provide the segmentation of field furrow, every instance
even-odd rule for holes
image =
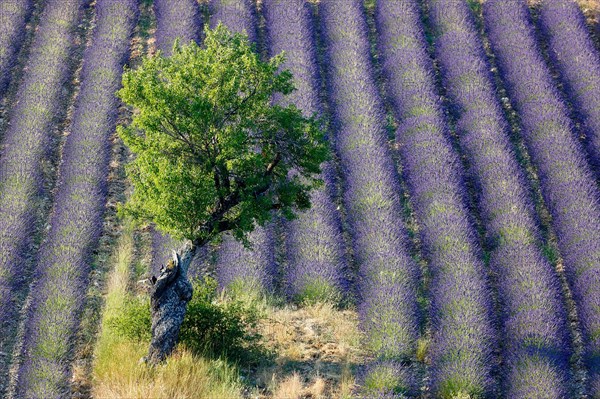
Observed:
[[[484,220],[485,236],[490,252],[490,269],[496,276],[501,306],[503,371],[503,390],[510,398],[561,398],[566,396],[566,372],[570,351],[568,343],[566,313],[560,293],[560,283],[552,266],[543,255],[534,209],[523,174],[511,146],[508,134],[508,126],[495,93],[485,53],[466,3],[430,0],[430,13],[435,39],[436,52],[447,93],[455,108],[456,128],[460,143],[476,176],[475,189],[478,193],[478,206]]]
[[[387,80],[389,97],[399,123],[396,138],[417,218],[420,222],[425,256],[429,261],[432,274],[431,299],[431,325],[432,331],[431,358],[432,362],[431,379],[432,391],[437,397],[448,398],[463,395],[477,396],[487,394],[493,386],[490,376],[496,339],[490,316],[490,296],[483,264],[479,258],[480,252],[464,203],[460,163],[448,140],[448,130],[434,82],[431,60],[426,50],[427,45],[421,25],[417,2],[412,0],[385,0],[377,2],[376,21],[384,75]]]
[[[335,189],[335,172],[330,162],[322,165],[325,186],[311,194],[312,207],[296,220],[285,224],[285,251],[287,263],[285,273],[285,291],[289,298],[299,301],[338,300],[345,287],[343,272],[347,264],[345,257],[340,218],[331,194]],[[293,103],[308,116],[321,113],[318,89],[319,85],[311,6],[304,0],[269,0],[264,2],[263,7],[268,34],[269,52],[273,56],[285,50],[286,58],[283,68],[290,70],[294,77],[294,84],[297,90],[278,101],[285,103]]]
[[[81,78],[82,84],[77,98],[70,132],[64,146],[53,210],[47,236],[40,250],[35,273],[36,281],[31,292],[32,302],[28,312],[22,358],[16,396],[53,398],[64,397],[67,391],[70,366],[70,351],[87,287],[87,279],[93,259],[93,250],[102,231],[102,216],[104,211],[110,146],[109,138],[115,127],[118,104],[115,93],[120,86],[122,67],[126,57],[137,11],[137,1],[99,0],[96,6],[96,23],[91,45],[86,50]]]
[[[395,390],[412,393],[418,386],[414,369],[407,366],[415,357],[420,321],[417,300],[418,267],[408,254],[406,234],[399,197],[399,181],[387,141],[384,110],[374,79],[370,60],[366,21],[360,0],[322,0],[318,6],[326,52],[328,95],[332,111],[332,128],[336,150],[340,158],[344,181],[343,200],[347,209],[354,254],[359,267],[360,317],[361,326],[365,334],[367,347],[373,351],[378,359],[365,374],[366,390],[370,392]]]
[[[497,59],[501,75],[521,120],[522,133],[538,173],[545,202],[551,213],[553,225],[556,231],[566,273],[576,302],[586,344],[585,359],[590,372],[590,390],[593,397],[600,396],[600,209],[598,201],[598,190],[580,145],[574,135],[566,107],[562,101],[536,42],[533,29],[525,4],[516,0],[488,0],[484,6],[484,20],[492,48]]]
[[[586,136],[586,143],[590,153],[592,162],[597,171],[600,166],[600,57],[589,34],[583,14],[576,3],[571,1],[546,0],[540,3],[540,20],[542,29],[548,39],[550,58],[558,70],[567,90],[568,95],[573,104],[577,116],[584,124],[584,132]]]
[[[8,84],[11,73],[11,69],[15,64],[19,47],[25,34],[25,25],[33,9],[33,0],[14,0],[8,1],[0,2],[0,98],[4,97],[4,91]]]

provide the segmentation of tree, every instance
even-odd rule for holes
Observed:
[[[320,121],[315,116],[307,117],[294,105],[282,106],[272,103],[274,95],[286,95],[294,90],[291,72],[280,68],[284,60],[283,52],[264,63],[254,50],[245,35],[233,33],[220,24],[213,30],[206,28],[203,48],[194,43],[182,46],[176,43],[171,57],[156,56],[145,59],[139,69],[126,71],[123,76],[123,88],[116,94],[135,110],[130,125],[119,127],[119,135],[135,156],[125,169],[134,187],[133,193],[120,211],[141,222],[153,222],[159,229],[187,242],[161,272],[151,291],[152,313],[152,340],[149,351],[149,362],[156,363],[164,360],[175,346],[187,304],[193,293],[187,277],[187,269],[197,249],[227,231],[244,242],[248,233],[257,225],[263,225],[271,219],[274,211],[289,219],[294,218],[297,212],[310,207],[310,191],[323,183],[319,178],[321,163],[328,159],[329,153]]]

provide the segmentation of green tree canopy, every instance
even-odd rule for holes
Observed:
[[[310,207],[309,191],[322,183],[319,179],[320,165],[330,156],[319,119],[314,116],[306,117],[293,104],[284,107],[272,103],[274,93],[286,95],[294,90],[291,72],[279,68],[285,59],[282,53],[263,63],[245,35],[233,33],[220,24],[214,30],[206,29],[203,48],[194,43],[182,46],[176,43],[171,57],[164,57],[159,54],[145,59],[139,69],[126,71],[123,76],[123,87],[117,94],[127,104],[134,108],[132,123],[119,127],[119,135],[136,157],[125,168],[135,190],[122,210],[140,221],[152,221],[160,229],[178,238],[190,239],[195,245],[202,245],[223,231],[230,230],[241,239],[258,224],[262,225],[271,218],[273,209],[278,209],[286,218],[293,218],[296,211]]]

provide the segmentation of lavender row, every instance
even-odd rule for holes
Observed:
[[[600,58],[588,32],[583,14],[575,1],[553,0],[543,0],[540,6],[540,19],[542,28],[549,42],[549,48],[552,61],[557,66],[579,119],[584,122],[584,129],[593,164],[596,168],[600,167]]]
[[[154,3],[154,9],[157,20],[156,37],[156,45],[163,55],[170,55],[176,38],[180,40],[182,44],[192,41],[198,41],[200,34],[200,16],[198,4],[193,0],[156,0]],[[170,237],[158,231],[152,226],[152,260],[150,272],[154,275],[158,275],[162,265],[166,264],[167,260],[171,258],[170,251],[176,247],[177,243]]]
[[[274,241],[272,229],[259,227],[251,233],[249,238],[252,248],[247,249],[238,241],[228,234],[223,235],[223,241],[217,254],[216,269],[216,276],[220,288],[242,292],[246,290],[254,292],[274,292],[274,277],[276,273],[276,266],[274,252]]]
[[[209,6],[210,12],[210,25],[213,29],[220,21],[231,30],[235,32],[243,32],[247,34],[251,43],[256,43],[258,39],[255,6],[253,0],[210,0]]]
[[[17,57],[17,53],[23,38],[25,30],[25,25],[33,9],[32,0],[13,0],[0,2],[0,98],[3,97],[4,91],[9,81],[11,69],[15,62]]]
[[[447,127],[435,87],[431,60],[426,50],[427,43],[422,29],[417,3],[413,0],[385,0],[377,2],[376,19],[383,69],[388,85],[388,94],[399,122],[396,139],[409,188],[413,199],[416,215],[420,223],[424,249],[432,271],[431,299],[431,323],[433,334],[431,350],[432,368],[432,390],[438,397],[452,397],[456,395],[486,395],[493,386],[490,376],[495,338],[490,316],[491,304],[483,264],[479,258],[480,253],[463,199],[460,164],[447,138]]]
[[[333,167],[329,162],[322,165],[325,186],[311,194],[312,209],[300,215],[298,219],[286,224],[285,250],[287,263],[285,274],[286,290],[289,297],[296,300],[338,300],[345,289],[345,280],[343,274],[346,264],[340,219],[331,195],[334,190],[335,178]],[[263,6],[268,34],[269,51],[272,56],[285,50],[286,58],[283,68],[288,69],[293,73],[296,90],[284,99],[276,99],[281,103],[293,103],[308,116],[320,112],[318,70],[315,51],[315,37],[312,27],[312,7],[304,0],[267,0]]]
[[[483,7],[486,27],[492,48],[497,58],[499,69],[515,107],[521,118],[522,132],[541,181],[542,194],[551,213],[553,225],[557,234],[559,248],[563,256],[566,273],[574,295],[585,341],[585,357],[590,373],[592,396],[600,396],[600,210],[598,200],[598,189],[584,156],[583,150],[575,138],[565,105],[560,98],[551,76],[540,53],[525,3],[518,0],[488,0]]]
[[[27,273],[28,256],[32,247],[36,216],[41,205],[43,190],[42,160],[48,156],[51,143],[51,131],[55,125],[55,115],[59,113],[63,98],[61,91],[68,78],[68,62],[73,37],[72,32],[76,26],[81,2],[77,0],[50,0],[43,13],[31,50],[21,85],[18,90],[15,103],[10,115],[11,124],[5,133],[0,161],[0,324],[0,342],[10,342],[12,324],[17,315],[19,304],[17,292],[23,289],[28,282]]]
[[[181,44],[192,41],[198,41],[200,33],[200,19],[198,3],[194,0],[156,0],[154,4],[154,8],[157,21],[156,36],[156,44],[158,49],[165,55],[170,55],[174,43],[177,38],[181,40]]]
[[[466,2],[430,0],[430,14],[434,29],[436,52],[447,94],[456,106],[456,128],[460,143],[471,166],[478,195],[478,204],[486,230],[486,240],[490,247],[490,268],[497,277],[499,295],[503,310],[501,316],[503,331],[503,390],[509,398],[528,398],[532,397],[561,398],[566,396],[565,377],[570,352],[567,337],[566,313],[561,299],[559,281],[552,267],[542,254],[540,238],[533,207],[523,175],[508,138],[508,127],[500,105],[496,97],[484,51]]]
[[[33,299],[28,314],[23,351],[24,361],[20,369],[17,396],[53,398],[63,397],[67,393],[70,367],[70,351],[80,312],[85,297],[92,256],[102,229],[102,218],[106,196],[106,182],[110,157],[110,137],[115,127],[118,104],[115,94],[120,84],[120,79],[137,13],[137,0],[99,0],[96,6],[96,23],[91,46],[86,49],[81,79],[82,84],[75,106],[71,131],[65,143],[54,205],[48,235],[40,250],[35,276],[36,282],[31,293]]]
[[[252,288],[260,292],[272,292],[274,288],[274,279],[276,271],[274,253],[273,226],[258,227],[248,236],[252,246],[251,250],[244,248],[244,246],[229,235],[225,235],[223,239],[223,245],[218,249],[216,270],[218,283],[221,288],[230,288],[242,282],[245,288]],[[210,4],[210,24],[213,28],[220,22],[234,32],[247,32],[250,42],[256,42],[257,38],[256,29],[257,25],[254,2],[250,0],[212,0]]]
[[[326,53],[328,95],[332,111],[332,130],[335,134],[334,143],[340,158],[344,181],[343,201],[347,210],[354,255],[359,267],[360,325],[366,336],[366,344],[382,361],[393,360],[408,362],[414,359],[419,331],[420,319],[417,304],[417,283],[420,271],[408,254],[406,246],[407,238],[401,210],[398,178],[386,138],[384,108],[376,87],[370,62],[370,49],[367,35],[368,29],[360,0],[321,0],[319,10]],[[365,385],[378,390],[411,391],[415,385],[415,374],[401,362],[374,363],[365,378]],[[397,377],[391,386],[376,386],[377,375],[388,373]]]

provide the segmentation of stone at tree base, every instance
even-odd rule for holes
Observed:
[[[177,343],[180,329],[186,312],[187,304],[192,299],[193,289],[187,277],[187,268],[193,256],[194,248],[187,247],[183,252],[183,261],[174,250],[173,257],[161,271],[159,276],[152,288],[151,293],[152,337],[148,354],[148,363],[157,364],[163,362],[172,351]]]

